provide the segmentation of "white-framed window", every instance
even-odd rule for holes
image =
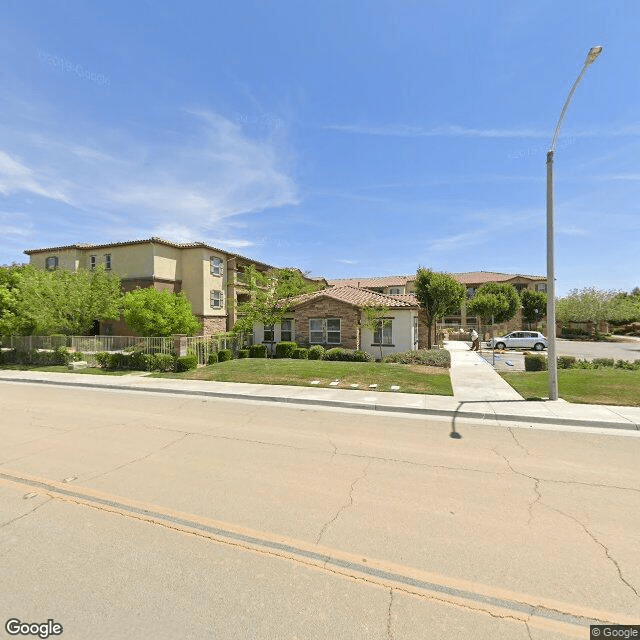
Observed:
[[[97,265],[97,256],[95,255],[91,255],[90,258],[90,269],[94,271]]]
[[[264,327],[264,333],[263,342],[274,342],[275,338],[274,325],[272,324],[269,325],[265,324]]]
[[[341,344],[341,318],[309,318],[309,342],[312,344]]]
[[[216,256],[210,256],[210,273],[213,275],[222,276],[224,269],[223,263],[224,264],[222,259]]]
[[[218,290],[210,290],[210,304],[211,308],[218,309],[222,309],[224,305],[224,295],[222,291]]]
[[[281,341],[292,341],[293,327],[293,319],[284,319],[281,323]]]
[[[320,344],[324,342],[324,320],[317,318],[310,318],[309,321],[309,342],[312,344]]]
[[[547,290],[547,284],[545,283],[539,283],[537,284],[536,285],[536,291],[546,292]]]
[[[399,287],[390,287],[388,290],[388,295],[401,295],[402,293],[402,289]]]
[[[51,256],[46,258],[45,262],[45,266],[47,270],[53,270],[57,268],[58,264],[58,257],[56,256]]]
[[[107,270],[111,270],[112,268],[112,263],[111,254],[105,254],[104,257],[105,265],[105,269]]]
[[[373,344],[378,345],[382,344],[385,345],[393,345],[392,336],[392,319],[382,319],[378,321],[373,337]]]
[[[467,298],[468,299],[470,299],[474,297],[475,291],[474,287],[468,287],[466,292]]]
[[[327,344],[341,344],[341,318],[328,318],[326,321],[326,340]]]

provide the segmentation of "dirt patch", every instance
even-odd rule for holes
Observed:
[[[429,375],[440,374],[449,375],[449,369],[447,368],[431,366],[411,364],[406,366],[408,370],[418,373],[421,373]]]

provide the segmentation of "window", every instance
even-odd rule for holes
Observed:
[[[47,257],[45,261],[45,265],[47,270],[53,270],[57,268],[58,264],[58,257],[57,257],[51,256],[53,257]]]
[[[518,283],[513,284],[513,285],[517,292],[521,292],[523,289],[527,289],[528,288],[527,284],[519,283]]]
[[[402,291],[400,287],[390,287],[388,290],[388,295],[401,295],[402,293]]]
[[[475,291],[474,287],[468,287],[467,290],[467,299],[470,299],[474,297]]]
[[[536,289],[537,291],[546,292],[547,290],[547,284],[545,283],[538,283],[540,284],[536,284]]]
[[[210,256],[210,272],[212,275],[223,276],[223,260],[216,256]]]
[[[309,342],[313,344],[320,344],[324,343],[331,344],[341,344],[341,318],[330,318],[326,319],[318,318],[311,318],[309,321]]]
[[[107,270],[111,270],[112,267],[111,254],[105,254],[104,258],[105,260],[105,269]]]
[[[292,341],[292,325],[293,321],[290,319],[284,319],[281,323],[281,341]]]
[[[331,318],[326,320],[327,334],[327,338],[326,342],[329,344],[341,344],[341,320],[338,318]]]
[[[382,344],[385,345],[392,345],[392,319],[383,319],[379,321],[377,326],[374,332],[373,340],[373,344],[378,345]]]
[[[275,341],[274,336],[274,326],[273,324],[267,325],[265,323],[264,328],[264,335],[263,342],[273,342]]]
[[[91,255],[90,258],[90,268],[91,270],[95,270],[97,263],[97,256],[95,255]]]
[[[210,306],[215,309],[219,309],[223,308],[224,302],[224,295],[222,291],[218,290],[212,290],[210,293]]]
[[[323,320],[320,319],[313,318],[309,320],[309,339],[310,343],[315,344],[320,344],[324,342]]]

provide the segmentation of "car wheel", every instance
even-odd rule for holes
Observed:
[[[534,350],[537,351],[542,351],[544,348],[544,344],[540,343],[536,343],[534,346]]]
[[[496,349],[502,349],[502,350],[506,348],[506,346],[504,342],[500,342],[496,343]]]

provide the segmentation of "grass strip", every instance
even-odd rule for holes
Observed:
[[[391,363],[358,363],[335,361],[316,361],[285,359],[239,359],[224,362],[181,373],[162,373],[152,374],[153,377],[280,385],[309,386],[310,380],[319,380],[317,387],[350,389],[352,384],[358,384],[360,389],[367,389],[372,384],[378,384],[377,391],[390,391],[391,385],[398,385],[400,392],[453,396],[448,370],[436,367],[429,367],[421,365],[406,365]],[[329,383],[339,379],[339,385],[329,387]]]
[[[558,392],[560,397],[569,402],[578,403],[629,406],[640,406],[640,371],[629,371],[611,368],[601,368],[593,370],[571,369],[558,371]],[[547,371],[541,372],[509,373],[501,373],[502,377],[519,393],[525,398],[542,398],[548,396],[548,382]]]

